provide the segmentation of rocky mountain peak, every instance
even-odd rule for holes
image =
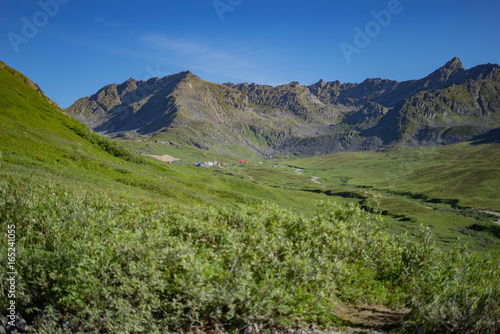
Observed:
[[[454,79],[455,79],[466,71],[464,68],[462,63],[458,57],[454,57],[443,66],[439,68],[426,77],[420,80],[422,84],[422,89],[426,89],[430,90],[442,88],[445,85],[452,83]]]
[[[465,70],[462,63],[458,57],[454,57],[453,59],[448,62],[443,66],[431,74],[430,76],[435,78],[436,79],[440,82],[446,82],[452,75],[456,74]]]
[[[451,71],[454,72],[465,70],[461,61],[458,57],[455,57],[447,63],[442,67],[442,69],[446,69]]]
[[[177,74],[177,75],[181,80],[184,79],[193,79],[200,78],[198,77],[188,70],[187,71],[183,71]]]
[[[137,88],[137,80],[136,80],[131,77],[126,81],[121,84],[117,85],[115,84],[117,92],[120,95],[128,93],[131,91],[132,91]]]

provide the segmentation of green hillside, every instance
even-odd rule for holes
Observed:
[[[329,189],[312,183],[309,169],[316,174],[325,162],[318,160],[285,161],[278,167],[275,161],[252,161],[246,165],[234,164],[233,158],[201,150],[148,142],[127,142],[130,149],[94,133],[59,109],[26,76],[0,63],[0,227],[2,231],[0,246],[2,287],[0,291],[1,329],[12,330],[12,307],[37,333],[140,333],[240,331],[258,328],[262,332],[284,331],[296,328],[338,329],[353,326],[368,328],[434,332],[493,333],[500,327],[499,253],[489,252],[480,255],[457,243],[447,251],[440,250],[429,229],[423,228],[411,235],[385,233],[386,223],[380,215],[369,213],[368,203],[355,204],[352,198],[333,196]],[[143,153],[168,154],[183,158],[175,164],[168,164],[137,154],[136,150]],[[191,162],[206,159],[224,159],[227,165],[208,169],[194,167]],[[367,182],[360,178],[357,187],[368,184],[389,191],[375,176]],[[336,178],[325,171],[320,182],[344,180],[342,186],[349,186],[350,179]],[[369,323],[361,316],[367,307],[380,310]],[[304,164],[303,175],[298,174],[294,165]],[[401,184],[411,183],[410,178],[402,178]]]

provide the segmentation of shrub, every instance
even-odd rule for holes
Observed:
[[[469,252],[465,246],[456,246],[452,253],[439,256],[426,263],[414,276],[412,286],[416,289],[411,301],[412,309],[410,324],[422,328],[431,333],[500,333],[500,285],[500,258],[498,253],[479,258],[477,254]]]

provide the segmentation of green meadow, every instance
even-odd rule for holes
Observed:
[[[318,179],[331,194],[348,192],[340,195],[357,197],[361,205],[370,211],[379,212],[386,217],[388,230],[401,231],[415,230],[422,224],[431,228],[436,235],[439,243],[446,249],[450,248],[459,238],[477,251],[484,252],[498,249],[499,225],[492,222],[499,218],[484,211],[500,212],[500,168],[500,146],[496,144],[477,144],[473,142],[437,147],[424,147],[416,148],[400,147],[374,152],[346,153],[323,157],[318,157],[296,160],[288,164],[304,170],[304,175],[320,177]]]

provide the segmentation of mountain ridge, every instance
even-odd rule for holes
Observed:
[[[35,91],[57,109],[62,112],[65,113],[64,109],[62,108],[56,103],[48,97],[44,93],[39,86],[26,76],[20,72],[8,66],[2,61],[0,61],[0,69],[4,70],[10,73],[21,80]]]
[[[67,109],[68,113],[97,132],[111,137],[158,136],[168,136],[190,145],[220,152],[251,151],[265,157],[280,154],[310,155],[377,149],[393,144],[413,145],[444,144],[464,141],[498,127],[500,119],[500,65],[486,64],[465,69],[459,58],[456,57],[424,78],[399,82],[387,79],[373,78],[357,83],[326,82],[322,80],[305,87],[296,82],[275,86],[242,83],[238,84],[229,83],[219,84],[206,81],[188,71],[146,81],[137,81],[132,78],[121,84],[107,85],[91,96],[80,99]]]

